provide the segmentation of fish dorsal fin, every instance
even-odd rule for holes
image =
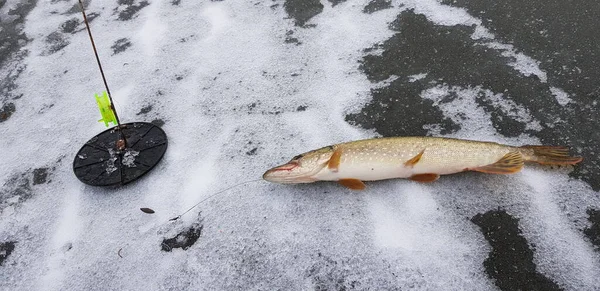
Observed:
[[[350,189],[355,190],[363,190],[367,187],[366,186],[361,180],[357,179],[340,179],[338,182],[342,185]]]
[[[341,148],[337,147],[334,151],[328,162],[328,169],[329,169],[334,172],[336,172],[339,170],[339,166],[341,161],[341,156],[342,152]]]
[[[496,174],[509,174],[518,172],[523,168],[524,162],[522,155],[518,152],[510,152],[504,156],[496,162],[492,164],[472,169],[471,170],[485,173]]]
[[[404,163],[404,165],[408,167],[412,167],[419,162],[425,150],[424,148],[422,151],[412,158]]]
[[[417,174],[410,177],[411,180],[418,182],[426,183],[429,182],[433,182],[439,179],[440,175],[432,173],[427,173],[425,174]]]

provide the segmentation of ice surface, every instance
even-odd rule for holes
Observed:
[[[586,227],[586,206],[600,206],[599,196],[581,181],[569,179],[570,168],[552,169],[533,167],[511,177],[466,173],[423,186],[403,179],[370,184],[365,192],[352,192],[330,182],[307,185],[276,185],[263,182],[250,183],[210,199],[175,222],[167,221],[211,194],[240,182],[256,179],[267,169],[307,150],[344,141],[377,136],[374,132],[349,125],[344,119],[348,112],[357,112],[370,99],[369,90],[386,83],[371,84],[358,67],[365,50],[386,40],[394,33],[387,27],[403,9],[413,9],[439,25],[476,25],[473,38],[515,61],[506,64],[526,76],[534,75],[545,82],[547,77],[534,60],[495,40],[491,33],[466,11],[429,1],[393,1],[392,7],[369,14],[362,11],[369,1],[347,1],[334,5],[323,0],[324,10],[308,21],[308,27],[295,27],[279,1],[153,1],[123,22],[118,13],[127,8],[112,1],[91,1],[87,13],[98,13],[91,26],[121,121],[163,121],[170,145],[162,162],[140,181],[117,189],[84,186],[74,177],[71,167],[73,156],[86,140],[103,130],[92,95],[104,89],[82,22],[73,34],[59,32],[61,25],[79,14],[63,14],[73,6],[72,1],[39,1],[28,17],[23,29],[31,40],[23,49],[29,51],[15,90],[23,94],[12,117],[0,125],[0,183],[13,194],[0,214],[0,242],[16,241],[15,249],[0,268],[0,290],[190,290],[361,289],[484,290],[496,288],[482,268],[490,247],[479,230],[469,219],[478,213],[500,208],[519,218],[524,235],[534,247],[537,270],[567,289],[600,289],[600,257],[579,230]],[[475,83],[472,87],[432,86],[421,93],[462,129],[448,136],[520,144],[535,144],[539,141],[526,134],[509,139],[498,134],[492,125],[489,114],[474,101],[481,97],[507,114],[527,123],[528,130],[539,130],[527,109],[490,92],[482,93]],[[188,247],[162,251],[161,243],[182,233],[197,232],[201,224],[199,239]],[[32,168],[51,167],[48,183],[31,185]],[[55,32],[67,45],[51,54],[47,37]],[[116,54],[111,47],[125,37],[132,45]],[[562,105],[569,103],[559,87],[552,91]],[[301,44],[284,42],[291,30]],[[140,206],[154,209],[156,214],[141,213]],[[417,81],[427,76],[425,71],[409,80]],[[439,130],[432,125],[428,133],[439,136]]]

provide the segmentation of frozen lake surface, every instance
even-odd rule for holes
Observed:
[[[72,162],[81,145],[104,129],[93,96],[104,88],[76,0],[0,0],[0,290],[365,290],[595,290],[600,289],[600,130],[600,46],[600,2],[446,0],[364,1],[326,0],[244,1],[140,0],[85,1],[94,36],[121,121],[146,121],[162,127],[169,137],[169,147],[161,163],[143,179],[120,188],[100,188],[83,185],[72,173]],[[585,160],[575,167],[554,168],[530,165],[518,174],[505,176],[466,173],[444,177],[429,185],[401,179],[368,183],[365,191],[355,192],[333,183],[280,185],[259,181],[232,189],[205,202],[175,222],[167,221],[211,194],[241,182],[260,178],[264,171],[300,153],[331,144],[364,138],[415,135],[445,136],[517,144],[567,145]],[[152,208],[154,215],[139,211],[144,207]]]

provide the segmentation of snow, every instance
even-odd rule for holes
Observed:
[[[402,9],[414,9],[439,25],[476,25],[474,39],[485,39],[490,47],[515,60],[508,64],[525,76],[536,75],[545,83],[547,78],[534,59],[517,52],[512,46],[493,41],[493,35],[464,10],[430,1],[395,1],[393,7],[369,15],[361,11],[368,1],[353,1],[326,8],[309,22],[313,28],[297,28],[280,7],[273,10],[271,1],[183,1],[177,6],[168,1],[153,1],[130,21],[117,21],[115,1],[92,1],[87,11],[101,14],[90,24],[120,118],[125,122],[163,120],[170,145],[162,162],[142,180],[120,188],[96,188],[80,184],[71,171],[73,155],[88,139],[103,130],[93,96],[104,89],[86,32],[65,35],[69,45],[50,55],[44,38],[73,16],[53,12],[66,10],[74,4],[66,1],[40,1],[29,15],[24,30],[32,40],[27,46],[26,69],[17,80],[17,91],[24,94],[13,117],[0,124],[1,183],[37,167],[52,167],[51,182],[31,186],[33,196],[20,203],[12,198],[0,214],[0,241],[17,240],[15,251],[0,268],[0,290],[167,290],[296,289],[335,288],[339,282],[361,289],[396,286],[400,288],[493,290],[493,282],[485,275],[482,264],[491,250],[477,227],[467,220],[475,214],[502,207],[521,219],[524,236],[535,246],[537,269],[566,289],[598,289],[599,256],[578,230],[585,227],[585,205],[600,205],[600,198],[586,183],[568,178],[569,168],[554,170],[535,166],[513,176],[467,174],[425,185],[402,179],[369,184],[367,191],[356,193],[329,182],[306,185],[276,185],[261,181],[245,184],[207,200],[175,222],[168,221],[219,190],[257,178],[267,169],[307,150],[340,142],[377,136],[374,132],[349,125],[343,118],[369,101],[369,90],[386,83],[372,85],[357,67],[365,49],[386,40],[394,33],[386,28]],[[538,140],[525,134],[515,138],[501,137],[492,126],[489,115],[474,100],[480,89],[438,86],[422,91],[422,95],[463,128],[450,136],[515,144],[538,144]],[[200,238],[186,250],[161,251],[161,242],[194,225],[203,225]],[[527,110],[488,91],[484,97],[529,125],[528,129],[539,130]],[[110,48],[120,38],[130,39],[132,46],[117,55]],[[552,91],[561,105],[570,102],[558,87]],[[292,31],[302,44],[285,43],[286,32]],[[440,102],[450,92],[458,95],[452,102]],[[426,71],[409,79],[412,83],[426,77]],[[139,207],[152,207],[156,214],[144,214]],[[137,114],[148,104],[154,108],[146,114]],[[436,128],[429,128],[430,135],[440,135]]]
[[[408,77],[409,81],[408,79],[409,82],[413,82],[424,79],[427,75],[427,73],[422,73],[420,74],[412,75]]]
[[[551,93],[555,96],[556,100],[560,105],[564,106],[568,104],[572,101],[568,94],[559,88],[555,87],[550,87],[550,89]]]

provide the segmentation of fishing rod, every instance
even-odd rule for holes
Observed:
[[[117,143],[117,148],[123,149],[127,147],[127,142],[123,134],[119,117],[113,101],[107,81],[104,72],[97,50],[92,34],[89,24],[88,20],[82,0],[78,0],[86,27],[96,59],[103,81],[108,97],[110,101],[110,107],[114,115],[117,125],[117,131],[119,132],[121,139]]]
[[[102,118],[98,121],[104,122],[105,126],[109,127],[109,123],[116,125],[95,136],[86,142],[76,155],[73,164],[73,170],[77,178],[83,183],[94,186],[121,186],[136,180],[154,168],[163,157],[168,145],[167,137],[164,131],[157,125],[146,122],[134,122],[123,124],[118,116],[106,77],[102,66],[82,0],[78,0],[83,18],[106,91],[99,95],[95,95]]]

